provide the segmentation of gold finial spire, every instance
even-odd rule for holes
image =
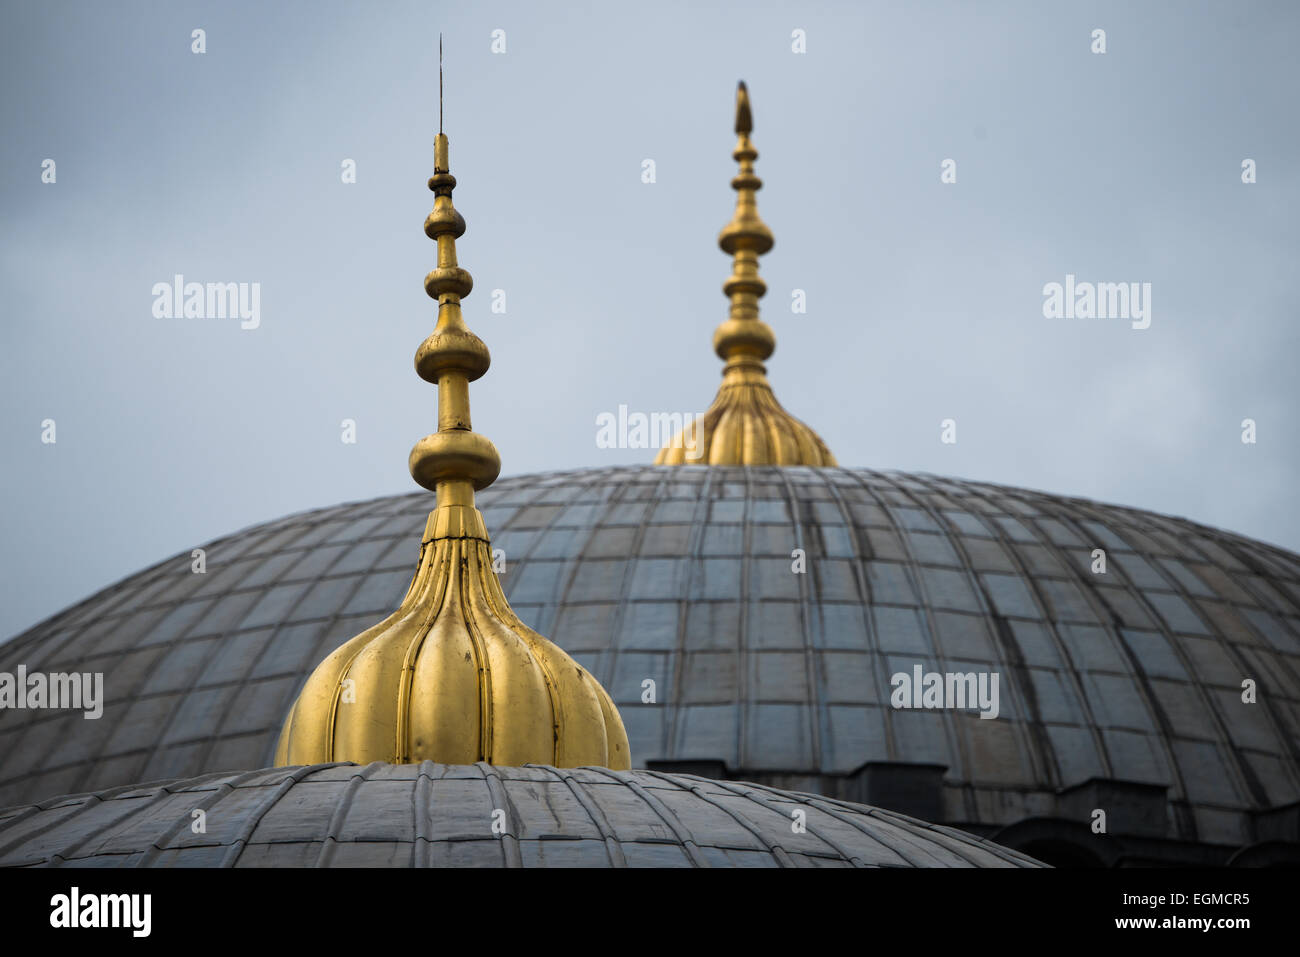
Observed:
[[[417,442],[409,457],[410,472],[419,484],[437,493],[436,507],[428,516],[415,577],[396,613],[337,648],[314,670],[285,720],[277,748],[277,766],[337,761],[411,763],[427,759],[450,764],[488,763],[515,766],[533,762],[564,767],[595,765],[624,770],[630,766],[627,736],[615,705],[598,682],[558,647],[522,623],[509,606],[493,568],[492,548],[473,494],[495,481],[501,462],[493,443],[471,430],[468,383],[481,377],[491,364],[488,349],[465,325],[459,302],[472,290],[472,277],[457,264],[455,242],[465,231],[465,222],[453,206],[447,137],[440,132],[435,139],[435,172],[428,183],[436,198],[424,230],[437,244],[437,265],[425,278],[425,291],[439,303],[436,328],[415,353],[416,373],[438,387],[438,431]]]
[[[753,126],[748,90],[743,81],[738,85],[735,128],[739,140],[732,155],[739,164],[739,173],[730,183],[738,194],[734,216],[718,237],[721,249],[733,257],[733,271],[722,289],[730,300],[729,317],[714,333],[714,350],[724,361],[723,382],[713,403],[704,416],[662,449],[654,462],[661,465],[703,464],[722,465],[792,465],[835,466],[835,460],[817,433],[785,411],[774,396],[762,363],[775,351],[775,333],[759,317],[759,300],[767,290],[758,272],[758,257],[774,247],[773,235],[758,215],[756,193],[763,183],[754,173],[754,160],[759,156],[750,139]]]

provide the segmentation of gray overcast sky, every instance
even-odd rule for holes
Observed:
[[[423,231],[437,120],[437,32],[446,35],[446,117],[458,207],[469,223],[458,252],[477,285],[464,310],[493,353],[492,370],[471,388],[475,428],[498,444],[505,474],[652,460],[653,450],[596,448],[595,417],[604,410],[703,411],[715,393],[720,366],[709,343],[727,308],[719,288],[730,267],[715,238],[732,213],[734,83],[745,78],[753,96],[761,213],[778,240],[760,268],[769,286],[763,314],[778,336],[768,373],[784,406],[818,430],[843,465],[914,470],[1042,489],[1181,515],[1295,549],[1300,546],[1297,509],[1297,91],[1300,6],[1293,3],[483,3],[5,3],[0,41],[3,90],[0,372],[4,560],[0,637],[12,634],[139,568],[233,530],[306,508],[415,489],[405,463],[413,442],[436,428],[436,390],[414,376],[411,358],[436,318],[421,282],[436,253]],[[154,319],[151,287],[179,273],[191,281],[261,283],[261,328],[241,331],[237,319]],[[1043,318],[1043,286],[1070,274],[1091,281],[1152,283],[1152,322]],[[941,419],[957,419],[957,445],[939,442]],[[1258,421],[1258,444],[1240,442],[1243,418]],[[357,444],[340,442],[341,419],[357,420]],[[944,158],[957,160],[957,184],[939,182]],[[1257,161],[1258,183],[1241,184],[1242,159]],[[1090,53],[1092,29],[1106,30],[1107,53]],[[57,444],[41,444],[44,418],[57,421]],[[192,29],[206,29],[206,54],[191,53]],[[357,183],[340,182],[343,159],[357,161]],[[794,288],[806,290],[807,314],[791,314]],[[489,311],[494,288],[506,290],[506,314]],[[41,183],[43,159],[57,161],[57,183]],[[791,52],[794,29],[806,30],[807,53]],[[657,183],[640,181],[645,158],[656,161]],[[496,28],[506,31],[506,54],[491,53]]]

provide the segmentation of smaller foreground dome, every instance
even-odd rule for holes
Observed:
[[[36,804],[0,810],[0,866],[186,866],[217,867],[376,866],[399,867],[677,866],[1042,867],[1036,860],[966,833],[887,811],[818,796],[680,774],[541,766],[446,765],[426,761],[420,764],[322,764],[209,775],[53,798]]]

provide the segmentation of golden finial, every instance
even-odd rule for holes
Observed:
[[[758,272],[758,257],[774,247],[773,235],[758,215],[756,193],[763,183],[754,173],[754,160],[759,156],[750,139],[753,125],[748,91],[743,81],[738,85],[735,128],[739,140],[732,155],[739,164],[739,173],[730,183],[738,194],[734,216],[718,237],[721,249],[733,257],[733,272],[722,288],[730,300],[729,318],[714,331],[714,351],[724,360],[723,381],[714,402],[704,416],[663,447],[654,461],[661,465],[703,464],[722,465],[793,465],[834,466],[836,461],[816,432],[786,412],[774,397],[763,363],[775,350],[775,333],[759,317],[759,301],[767,289]]]
[[[415,577],[396,613],[337,648],[313,672],[287,716],[277,745],[276,763],[283,766],[336,761],[410,763],[426,760],[452,764],[487,763],[514,766],[536,763],[565,767],[596,765],[622,770],[630,767],[627,736],[615,705],[600,684],[557,646],[522,623],[509,606],[493,568],[492,548],[473,493],[493,483],[501,467],[494,444],[471,430],[468,383],[481,377],[491,365],[488,348],[465,324],[459,303],[472,290],[472,277],[457,264],[455,242],[465,231],[465,222],[453,206],[447,137],[440,132],[435,139],[434,207],[425,222],[425,233],[437,242],[437,265],[425,278],[425,291],[439,303],[436,328],[415,353],[417,375],[438,387],[438,431],[415,444],[408,463],[417,483],[437,493],[436,507],[428,516]]]

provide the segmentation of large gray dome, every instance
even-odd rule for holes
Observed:
[[[454,766],[425,762],[419,765],[337,764],[277,768],[134,785],[93,795],[73,795],[0,811],[0,866],[455,866],[502,867],[543,866],[764,867],[819,866],[896,867],[1037,867],[1039,862],[974,836],[886,811],[815,796],[648,771],[618,772],[600,768]],[[195,834],[196,809],[203,812],[204,828]]]
[[[530,475],[501,480],[478,497],[495,545],[505,552],[504,588],[518,616],[580,660],[615,697],[630,736],[634,765],[746,779],[894,807],[1010,840],[1014,826],[1028,842],[1046,818],[1082,827],[1091,808],[1111,808],[1111,836],[1130,840],[1111,855],[1150,859],[1159,840],[1199,848],[1186,859],[1220,863],[1236,848],[1277,838],[1296,841],[1300,781],[1300,556],[1184,520],[1034,492],[920,475],[865,470],[645,466]],[[309,671],[328,651],[395,609],[409,582],[432,495],[417,493],[295,515],[212,542],[205,575],[191,575],[189,551],[129,578],[0,646],[0,670],[104,671],[107,706],[98,722],[61,712],[0,711],[0,805],[151,779],[267,765],[284,714]],[[1001,714],[995,721],[964,711],[900,711],[889,707],[890,676],[917,665],[940,672],[997,671],[1001,681]],[[1258,683],[1258,704],[1242,703],[1243,679]],[[807,574],[792,573],[793,549],[806,550]],[[1096,547],[1107,551],[1106,574],[1090,571]],[[655,681],[655,703],[642,703],[645,680]]]

